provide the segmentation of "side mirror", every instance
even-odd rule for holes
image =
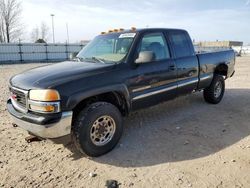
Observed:
[[[143,51],[139,53],[139,57],[135,60],[135,63],[139,64],[142,63],[147,63],[152,62],[155,58],[155,54],[151,51]]]

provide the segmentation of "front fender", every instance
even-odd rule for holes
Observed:
[[[124,96],[125,97],[128,109],[130,109],[131,106],[130,101],[130,95],[126,85],[124,84],[117,84],[115,85],[107,86],[99,88],[92,89],[87,91],[83,91],[76,93],[68,98],[67,102],[66,103],[66,108],[71,110],[75,108],[77,104],[78,104],[85,99],[86,99],[90,97],[106,93],[111,92],[117,92]]]

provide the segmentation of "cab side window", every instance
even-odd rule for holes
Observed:
[[[161,60],[170,58],[170,56],[169,49],[162,33],[151,33],[153,34],[148,34],[144,35],[139,45],[138,51],[138,55],[140,52],[147,51],[151,51],[153,52],[155,56],[155,60]]]
[[[189,45],[190,42],[186,36],[185,33],[174,33],[170,34],[170,40],[174,49],[176,58],[186,57],[188,56],[192,56],[193,54],[193,53]]]

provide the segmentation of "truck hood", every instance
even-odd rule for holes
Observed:
[[[112,64],[92,63],[85,62],[66,61],[67,62],[58,63],[51,65],[43,66],[36,68],[31,69],[20,74],[13,76],[10,80],[10,84],[15,87],[27,90],[31,89],[48,88],[52,88],[56,86],[73,80],[82,78],[96,74],[104,73],[111,69],[116,65]]]

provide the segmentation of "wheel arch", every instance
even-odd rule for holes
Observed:
[[[112,104],[116,106],[120,111],[123,116],[129,115],[128,114],[130,110],[130,100],[129,93],[126,86],[124,85],[114,85],[116,86],[111,86],[90,90],[91,91],[80,92],[70,97],[67,102],[67,108],[72,109],[73,111],[73,118],[85,107],[90,104],[98,101],[107,102]]]
[[[225,63],[221,63],[219,64],[215,67],[214,74],[222,75],[223,76],[227,77],[228,75],[228,65]]]

